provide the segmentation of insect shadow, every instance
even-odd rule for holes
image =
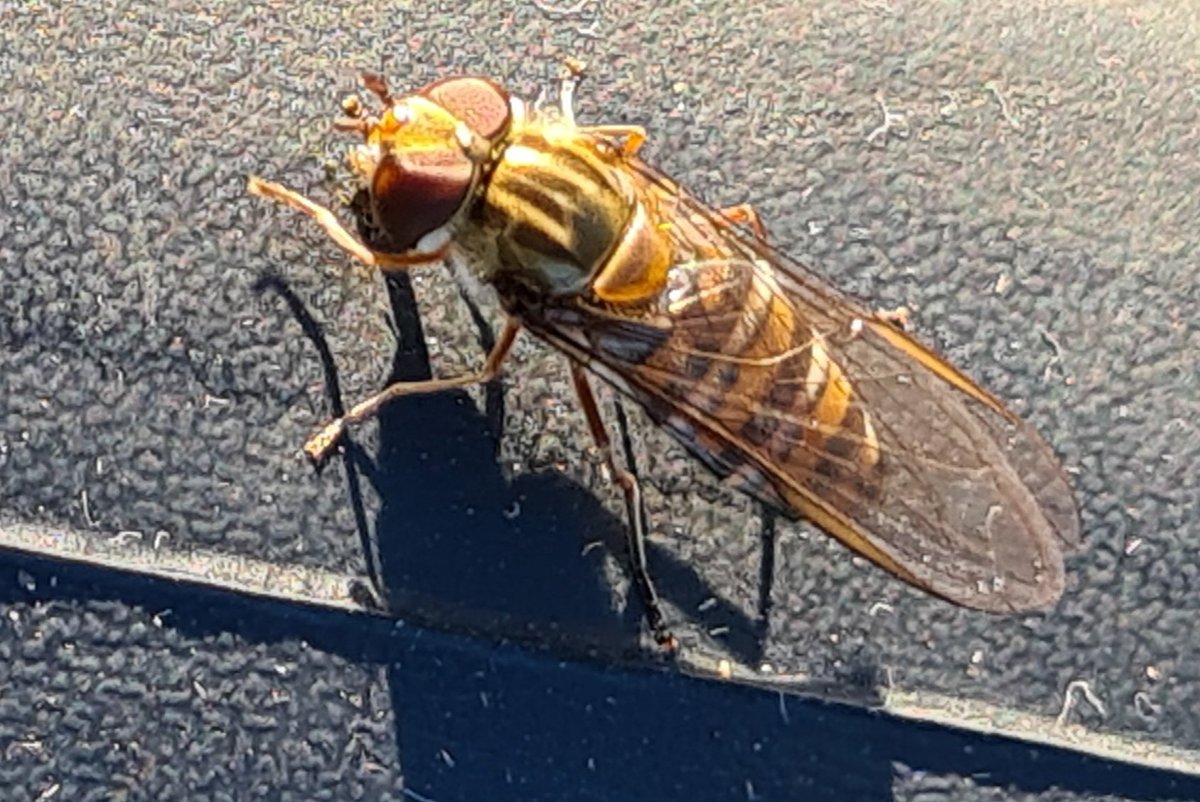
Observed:
[[[194,649],[164,648],[164,662],[128,661],[118,679],[125,687],[145,683],[147,700],[178,698],[178,691],[150,679],[175,666],[186,675],[198,654],[238,662],[240,650],[291,653],[301,641],[317,652],[316,671],[351,668],[341,681],[362,680],[362,710],[374,710],[371,694],[383,686],[392,692],[397,755],[378,758],[387,778],[402,772],[407,798],[473,799],[485,788],[489,799],[623,799],[637,785],[639,798],[738,799],[750,777],[756,798],[838,802],[849,799],[889,802],[928,784],[944,788],[957,777],[984,789],[973,798],[1200,799],[1200,781],[1184,773],[1100,758],[1072,750],[912,721],[816,699],[730,691],[729,685],[628,671],[616,686],[610,673],[531,661],[416,628],[397,628],[380,619],[257,597],[107,567],[6,552],[0,578],[0,607],[62,622],[119,615],[112,628],[79,627],[81,647],[47,659],[40,644],[14,653],[6,694],[27,704],[14,706],[18,722],[34,721],[48,666],[61,677],[85,680],[74,692],[80,705],[92,704],[85,675],[96,662],[95,653],[145,652],[145,634],[123,644],[120,637],[153,611],[167,611],[149,638],[193,639]],[[231,733],[257,744],[244,721],[246,705],[262,691],[259,674],[235,670],[220,680],[230,691],[227,704],[200,708],[207,721],[225,722]],[[374,717],[359,716],[346,732],[347,749],[332,756],[346,764],[359,735],[365,748],[383,736]],[[324,702],[301,687],[313,674],[300,670],[277,678],[280,690],[294,693],[299,705]],[[132,705],[129,715],[155,733],[157,707]],[[61,738],[75,716],[32,725]],[[38,643],[42,627],[13,632],[12,642]],[[51,753],[66,770],[87,759],[62,750]],[[6,757],[16,770],[38,759],[15,749]],[[584,756],[620,771],[584,770]],[[501,757],[447,763],[446,755]],[[254,781],[252,766],[234,778]]]
[[[639,652],[642,609],[632,590],[624,607],[600,567],[605,551],[627,568],[625,521],[608,510],[594,492],[563,475],[547,472],[506,477],[498,461],[505,414],[502,379],[487,385],[482,413],[463,390],[393,399],[378,415],[379,447],[374,458],[351,439],[342,453],[348,495],[372,582],[387,598],[376,602],[404,618],[441,628],[462,629],[576,653],[604,650],[633,656]],[[774,556],[773,525],[765,526],[758,617],[748,616],[689,566],[652,542],[647,544],[649,564],[662,596],[689,616],[669,623],[681,636],[690,628],[722,631],[721,647],[741,663],[755,665],[762,660]],[[402,274],[386,277],[399,344],[388,381],[417,381],[432,376],[411,279]],[[344,410],[337,368],[321,327],[282,278],[270,275],[258,284],[283,299],[314,346],[322,363],[332,415]],[[482,351],[487,352],[494,335],[480,311],[468,300]],[[361,479],[368,481],[380,503],[372,526]],[[618,418],[626,453],[636,471],[624,416]],[[601,543],[602,549],[586,549],[588,543]]]

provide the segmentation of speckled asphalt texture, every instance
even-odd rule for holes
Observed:
[[[1054,720],[1069,682],[1084,680],[1103,705],[1075,704],[1067,718],[1091,729],[1200,750],[1200,525],[1197,244],[1200,237],[1200,10],[1193,3],[941,2],[700,4],[639,2],[420,4],[81,3],[3,3],[0,29],[0,515],[96,533],[162,533],[170,544],[362,574],[361,531],[375,537],[398,615],[431,628],[301,609],[0,554],[0,780],[6,799],[741,799],[995,799],[1200,798],[1195,780],[901,721],[849,707],[636,668],[639,612],[620,567],[621,504],[601,478],[559,356],[522,339],[501,387],[396,403],[319,476],[297,448],[330,411],[329,348],[342,400],[358,400],[393,376],[454,375],[479,363],[486,338],[445,273],[433,268],[391,285],[346,270],[347,260],[306,219],[245,194],[248,174],[285,182],[340,210],[345,140],[328,127],[360,68],[384,72],[399,89],[462,70],[494,76],[527,98],[550,86],[563,55],[589,62],[577,109],[582,119],[644,124],[649,157],[716,205],[753,201],[779,246],[877,307],[910,306],[916,331],[1029,417],[1060,452],[1078,488],[1086,547],[1070,560],[1067,594],[1049,614],[1007,619],[961,610],[914,592],[805,526],[780,524],[763,571],[763,517],[755,505],[716,488],[683,452],[633,414],[631,442],[655,524],[649,556],[674,628],[694,652],[871,696],[887,686],[978,700]]]

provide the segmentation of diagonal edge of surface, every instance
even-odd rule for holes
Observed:
[[[63,528],[40,527],[24,523],[0,521],[0,547],[35,557],[214,588],[235,593],[343,611],[389,616],[363,607],[354,598],[355,578],[300,565],[279,565],[248,557],[227,555],[203,549],[177,550],[167,540],[145,542],[141,533],[125,532],[103,538]],[[871,708],[901,719],[926,723],[1073,751],[1117,762],[1200,777],[1200,753],[1126,735],[1097,732],[1078,724],[1070,724],[980,701],[917,690],[885,689],[881,705],[872,704],[869,694],[853,694],[836,685],[816,686],[799,676],[775,676],[753,672],[727,660],[715,660],[698,653],[682,655],[679,666],[683,673],[703,679],[729,681],[745,686]],[[1069,689],[1063,712],[1072,701]]]

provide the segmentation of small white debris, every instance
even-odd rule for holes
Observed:
[[[1107,716],[1106,707],[1091,689],[1089,684],[1083,680],[1075,680],[1067,684],[1061,711],[1056,720],[1057,726],[1065,726],[1071,711],[1075,705],[1076,690],[1080,693],[1087,702],[1103,717]]]

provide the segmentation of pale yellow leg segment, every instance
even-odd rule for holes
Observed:
[[[477,372],[459,377],[422,381],[394,383],[375,395],[357,404],[343,416],[332,421],[325,426],[305,444],[304,451],[314,462],[320,462],[339,441],[350,425],[359,423],[374,417],[387,402],[403,396],[433,393],[487,383],[497,376],[521,328],[520,323],[510,319],[487,357],[484,367]]]
[[[413,252],[398,254],[373,250],[344,228],[332,211],[281,185],[251,176],[248,182],[248,190],[253,194],[272,199],[307,214],[319,224],[336,244],[363,264],[385,270],[402,270],[413,266],[436,263],[445,257],[448,245],[432,253]]]

